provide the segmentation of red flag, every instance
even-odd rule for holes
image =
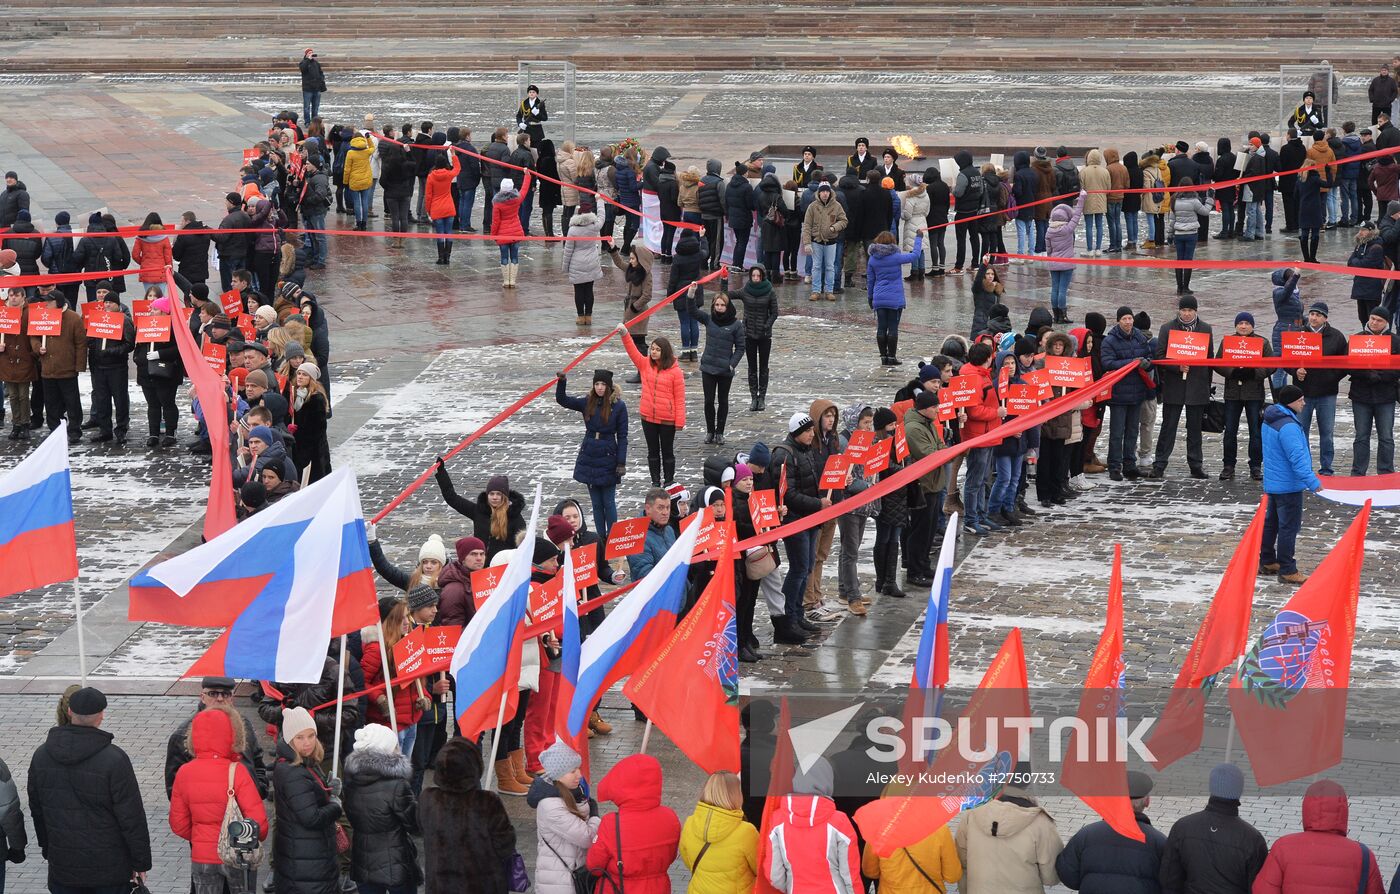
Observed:
[[[733,545],[735,540],[732,522],[725,521],[722,547],[713,577],[697,603],[675,629],[667,642],[631,675],[622,692],[695,764],[708,773],[740,770],[740,737]],[[726,510],[733,508],[726,490]]]
[[[1257,782],[1262,787],[1280,784],[1326,770],[1341,761],[1360,577],[1370,506],[1367,501],[1341,540],[1265,629],[1247,655],[1230,688],[1230,704]]]
[[[971,738],[964,743],[956,733],[950,745],[939,753],[927,775],[934,779],[968,778],[979,774],[988,781],[983,784],[926,784],[915,788],[920,794],[883,797],[856,810],[855,819],[865,840],[883,857],[923,840],[954,819],[960,812],[992,799],[1000,785],[990,780],[1000,780],[1014,769],[1018,756],[1005,747],[1017,739],[1006,719],[1031,716],[1028,694],[1028,681],[1020,630],[1013,627],[985,673],[975,694],[962,715]],[[990,761],[969,759],[964,753],[984,752],[990,743],[989,729],[998,746]]]
[[[166,285],[172,317],[171,327],[185,370],[191,381],[202,410],[211,447],[212,472],[203,530],[205,541],[211,540],[233,527],[236,523],[229,441],[228,395],[221,377],[212,370],[204,359],[189,328],[187,312],[168,267]]]
[[[1127,793],[1126,761],[1118,753],[1124,733],[1118,728],[1125,666],[1123,659],[1123,603],[1121,565],[1121,544],[1115,544],[1105,626],[1087,674],[1077,716],[1082,728],[1073,729],[1061,771],[1061,784],[1096,812],[1119,834],[1140,842],[1145,842],[1145,835],[1137,823]]]
[[[1216,682],[1217,675],[1231,666],[1247,649],[1253,595],[1255,590],[1266,505],[1262,497],[1255,514],[1232,557],[1177,677],[1165,708],[1148,743],[1155,757],[1154,766],[1160,770],[1197,750],[1202,742],[1205,706]]]
[[[759,859],[761,863],[763,847],[768,840],[784,799],[790,792],[795,769],[795,759],[789,734],[791,727],[791,714],[786,697],[782,697],[773,756],[770,762],[768,787],[759,832]],[[782,894],[760,873],[756,879],[753,894]]]

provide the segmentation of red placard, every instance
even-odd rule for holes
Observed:
[[[1349,355],[1361,357],[1387,356],[1391,354],[1392,339],[1390,335],[1353,334],[1349,339]]]
[[[1178,330],[1170,330],[1168,336],[1168,342],[1165,353],[1165,360],[1186,359],[1190,360],[1199,359],[1208,359],[1210,355],[1210,345],[1211,337],[1209,333]]]
[[[936,414],[935,419],[941,422],[947,422],[955,420],[958,414],[958,408],[949,404],[939,403],[936,408]]]
[[[130,303],[133,316],[138,315],[146,315],[154,312],[151,306],[155,299],[133,299]]]
[[[256,339],[257,334],[256,325],[252,316],[244,313],[237,314],[236,325],[243,335],[245,341],[251,341]]]
[[[61,334],[62,326],[62,310],[55,308],[34,304],[29,306],[27,329],[26,334],[30,336],[57,336]]]
[[[559,616],[562,609],[562,575],[558,574],[542,584],[531,586],[528,599],[530,622],[536,624],[550,621]],[[577,594],[571,594],[573,598],[577,599]]]
[[[1088,386],[1092,381],[1091,358],[1086,357],[1082,358],[1061,356],[1045,356],[1045,370],[1049,382],[1052,386],[1070,389],[1075,389]]]
[[[750,515],[756,531],[761,534],[776,527],[780,524],[775,493],[772,489],[754,490],[749,496],[748,500]]]
[[[1015,363],[1014,358],[1008,357],[1006,362],[1002,365],[998,373],[997,384],[997,391],[999,395],[1005,395],[1007,388],[1009,387],[1012,373],[1012,367]]]
[[[227,350],[225,345],[206,340],[203,344],[201,351],[206,361],[215,372],[222,374],[226,372],[226,358]]]
[[[1287,361],[1300,361],[1322,356],[1322,334],[1318,332],[1306,331],[1302,332],[1281,332],[1281,359]]]
[[[171,316],[162,314],[144,314],[135,316],[134,320],[136,328],[136,342],[141,343],[161,343],[168,342],[171,337]]]
[[[845,453],[854,464],[861,464],[874,441],[874,431],[856,430],[851,433]]]
[[[701,526],[695,543],[694,554],[699,555],[709,552],[718,547],[722,539],[725,525],[716,523],[712,507],[707,507],[701,511],[682,518],[679,527],[682,532],[688,529],[699,517]]]
[[[904,461],[910,455],[907,443],[906,430],[902,419],[897,420],[895,431],[892,439],[894,458],[898,461]]]
[[[1024,374],[1023,380],[1037,389],[1037,396],[1039,400],[1050,400],[1054,397],[1047,370],[1038,369]]]
[[[79,311],[84,324],[95,314],[106,310],[106,302],[100,301],[83,302],[79,307]]]
[[[260,150],[256,148],[243,149],[243,165],[250,165],[260,157]]]
[[[1031,412],[1039,406],[1038,388],[1034,385],[1026,384],[1013,384],[1008,387],[1006,394],[1006,407],[1007,415],[1020,415]]]
[[[969,375],[959,375],[951,378],[940,394],[940,403],[946,404],[954,408],[962,408],[974,406],[981,402],[982,380],[979,376]]]
[[[419,678],[438,672],[450,671],[451,658],[462,631],[461,626],[448,625],[440,627],[416,627],[393,647],[393,656],[396,670],[394,676],[395,681],[407,681]]]
[[[850,458],[842,454],[828,457],[819,482],[819,490],[839,490],[844,489],[848,472],[852,465]]]
[[[125,317],[123,313],[104,310],[91,314],[86,321],[86,335],[90,338],[116,340],[121,340],[123,336]]]
[[[597,559],[597,543],[591,543],[571,551],[574,567],[575,587],[581,590],[599,583],[599,579]]]
[[[506,569],[505,564],[481,569],[471,573],[470,580],[475,607],[479,609],[492,594],[502,578]]]
[[[902,421],[909,410],[913,409],[914,405],[914,400],[910,399],[896,402],[891,406],[891,410],[898,421]]]
[[[242,300],[241,293],[236,290],[230,290],[221,294],[220,299],[223,310],[225,314],[231,317],[235,317],[239,314],[242,307]]]
[[[604,558],[608,560],[628,556],[642,552],[644,548],[646,535],[650,521],[645,517],[622,519],[614,525],[608,535]]]
[[[1262,358],[1264,340],[1259,336],[1242,336],[1233,335],[1222,337],[1219,358],[1229,360],[1244,360]]]
[[[885,438],[875,443],[866,457],[864,465],[864,471],[867,477],[872,477],[885,471],[890,467],[893,438]]]
[[[21,330],[23,308],[0,305],[0,335],[21,335]]]

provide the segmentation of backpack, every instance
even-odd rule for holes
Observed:
[[[1055,166],[1057,186],[1058,193],[1078,193],[1081,189],[1080,177],[1078,171],[1073,169],[1067,170]]]

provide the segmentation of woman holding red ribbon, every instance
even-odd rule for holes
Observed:
[[[452,195],[452,186],[461,169],[461,165],[457,153],[447,150],[436,153],[432,169],[427,177],[425,189],[425,207],[432,222],[434,232],[444,237],[437,240],[438,250],[437,264],[449,265],[452,246],[451,238],[445,238],[452,230],[456,216],[456,205]]]
[[[685,427],[685,391],[684,378],[669,340],[659,337],[651,342],[648,355],[644,356],[631,339],[623,324],[618,329],[623,345],[641,377],[640,409],[644,434],[648,449],[648,464],[654,488],[673,483],[675,470],[674,441],[676,432]]]
[[[525,235],[519,212],[522,204],[532,185],[532,172],[526,169],[519,191],[510,177],[500,180],[500,189],[492,199],[493,209],[491,220],[490,233],[496,239],[500,252],[500,260],[503,276],[503,287],[515,288],[519,262],[519,245],[517,239],[499,237],[519,237]]]

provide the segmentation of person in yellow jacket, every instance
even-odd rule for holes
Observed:
[[[366,230],[371,198],[371,191],[374,185],[372,162],[374,151],[368,138],[362,134],[352,138],[344,163],[343,181],[347,189],[351,191],[351,202],[356,221],[355,230]]]
[[[679,855],[692,875],[687,894],[751,894],[757,875],[758,831],[752,824],[744,820],[742,788],[739,776],[729,772],[718,772],[711,775],[705,784],[695,810],[685,821],[680,837]]]
[[[951,832],[946,824],[932,835],[909,847],[896,850],[890,857],[880,857],[871,844],[866,844],[862,860],[861,872],[865,876],[878,881],[879,894],[945,894],[951,884],[957,883],[962,877],[963,872]]]

